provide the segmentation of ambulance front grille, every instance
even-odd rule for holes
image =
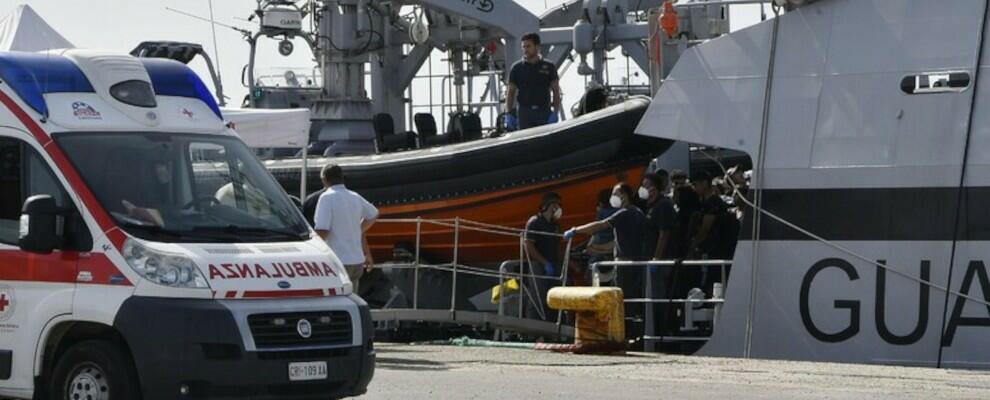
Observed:
[[[256,314],[248,316],[248,323],[257,349],[261,350],[282,349],[289,349],[299,347],[304,347],[344,345],[352,343],[353,333],[352,321],[349,313],[345,311],[319,311],[315,312],[282,313],[276,314]],[[307,320],[311,328],[311,334],[307,339],[300,333],[299,322],[303,319]]]

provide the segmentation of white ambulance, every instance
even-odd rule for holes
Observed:
[[[375,361],[370,313],[365,302],[352,293],[352,285],[338,259],[306,223],[299,210],[241,140],[225,124],[218,106],[200,79],[183,63],[80,50],[43,53],[0,52],[0,398],[73,399],[324,399],[363,394],[373,374]]]

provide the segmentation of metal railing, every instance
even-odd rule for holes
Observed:
[[[723,294],[728,274],[727,270],[732,264],[732,260],[660,260],[656,261],[602,261],[591,264],[593,286],[601,286],[601,267],[615,267],[615,276],[619,275],[618,268],[645,268],[644,291],[644,298],[624,298],[624,304],[644,304],[644,331],[642,337],[645,351],[655,351],[657,342],[694,341],[707,341],[708,337],[670,335],[666,336],[658,336],[656,332],[657,324],[654,320],[654,305],[659,304],[682,304],[685,315],[681,316],[687,321],[694,321],[690,315],[698,311],[692,308],[697,305],[714,304],[711,320],[713,330],[720,314],[724,299]],[[665,298],[653,298],[654,273],[657,268],[700,268],[718,266],[720,271],[720,283],[715,283],[711,299],[701,299],[688,297],[680,299],[670,298],[670,289]],[[673,282],[661,282],[669,287],[674,287]],[[616,279],[610,281],[615,284]]]
[[[451,273],[449,312],[451,322],[457,322],[456,314],[465,312],[457,310],[457,298],[458,278],[460,274],[498,279],[498,287],[500,291],[497,307],[497,321],[511,321],[515,324],[504,324],[511,329],[514,326],[527,325],[533,327],[533,331],[565,333],[573,330],[569,327],[563,326],[563,312],[558,312],[555,321],[547,321],[547,314],[537,281],[548,281],[561,286],[567,286],[571,240],[564,241],[565,251],[559,275],[553,276],[535,274],[525,243],[527,235],[539,235],[563,238],[562,234],[533,231],[489,224],[460,218],[444,219],[416,219],[379,219],[377,223],[394,224],[415,224],[415,245],[412,263],[395,263],[379,265],[383,268],[404,269],[413,269],[413,287],[411,311],[420,311],[420,289],[421,271],[427,270],[447,272]],[[519,242],[519,258],[503,261],[499,266],[498,271],[461,264],[459,260],[462,231],[478,232],[491,235],[517,237]],[[423,235],[425,226],[450,228],[452,258],[450,263],[426,264],[422,262],[423,252]],[[507,291],[506,281],[515,278],[519,284],[518,301],[518,315],[510,316],[506,307]],[[525,319],[527,300],[536,312],[539,319],[527,324],[515,319]],[[496,339],[502,339],[504,335],[500,327],[496,331]],[[410,312],[411,317],[418,314]]]

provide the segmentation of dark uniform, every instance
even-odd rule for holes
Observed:
[[[517,61],[511,68],[508,81],[517,88],[516,104],[517,108],[516,113],[520,129],[524,129],[547,124],[551,113],[551,84],[559,79],[557,70],[554,64],[541,59],[535,63],[529,63],[524,60]]]
[[[730,218],[734,219],[734,215],[730,216],[727,205],[719,195],[714,194],[702,200],[691,221],[690,234],[692,238],[698,235],[703,225],[703,221],[706,216],[714,217],[714,222],[704,241],[691,251],[690,257],[698,259],[723,259],[732,258],[732,254],[728,254],[728,247],[734,244],[727,240],[726,233],[730,228]],[[719,266],[705,266],[700,269],[700,288],[707,293],[711,293],[712,287],[715,282],[720,281]]]
[[[638,207],[622,208],[605,220],[615,233],[616,241],[616,259],[624,261],[644,261],[649,258],[644,253],[645,248],[644,242],[647,232],[647,218]],[[644,298],[645,270],[641,267],[624,267],[618,269],[616,279],[618,286],[622,289],[625,299]],[[630,337],[637,337],[643,331],[643,320],[645,308],[642,303],[632,303],[625,306],[625,313],[627,317],[626,326],[626,331]]]
[[[675,258],[675,244],[672,237],[678,226],[678,216],[672,199],[665,197],[661,197],[652,204],[647,204],[645,210],[647,221],[647,226],[644,255],[649,258],[655,256],[659,238],[665,232],[669,233],[667,246],[659,259],[667,260]],[[650,267],[652,278],[651,298],[668,299],[675,298],[670,295],[673,290],[675,271],[672,267]],[[676,305],[668,304],[655,304],[653,308],[655,320],[658,328],[657,332],[665,333],[672,333],[677,324],[676,317]]]
[[[537,266],[532,264],[531,269],[534,274],[549,276],[556,276],[559,272],[561,267],[560,246],[561,242],[559,237],[551,235],[543,235],[536,232],[555,234],[559,233],[559,226],[554,222],[548,220],[541,215],[537,215],[530,218],[526,225],[525,240],[533,242],[536,249],[546,260],[552,264],[556,271],[547,270],[545,265]],[[544,279],[536,279],[537,291],[539,298],[545,301],[547,293],[554,285],[552,281]],[[530,304],[530,308],[527,311],[531,317],[537,317],[538,315],[535,310],[534,305]],[[546,313],[545,317],[549,319],[551,313]],[[531,282],[526,278],[525,282]]]

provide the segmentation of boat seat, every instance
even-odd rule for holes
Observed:
[[[437,126],[436,121],[433,115],[428,113],[418,113],[414,115],[414,123],[416,127],[419,148],[425,148],[448,144],[448,135],[439,135],[437,131]]]
[[[476,113],[461,111],[452,115],[448,127],[449,134],[452,135],[451,140],[458,142],[463,142],[476,140],[482,138],[482,126],[480,117]]]
[[[373,116],[373,125],[376,137],[376,149],[378,153],[383,153],[392,152],[405,149],[414,149],[416,146],[416,134],[413,132],[395,132],[394,121],[391,115],[386,113],[381,113]]]

